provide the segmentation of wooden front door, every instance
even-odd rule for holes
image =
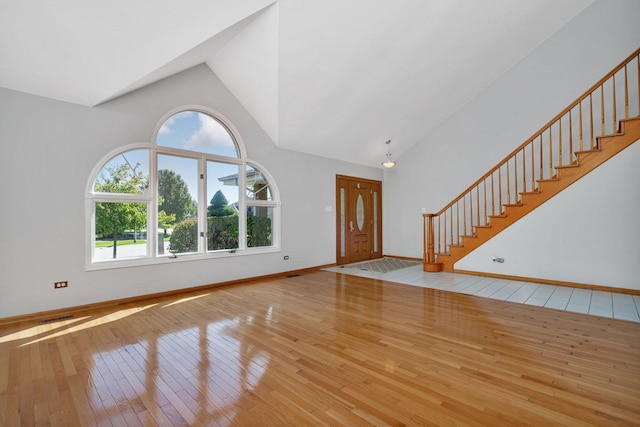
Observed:
[[[336,201],[337,213],[336,232],[337,240],[336,257],[338,265],[382,257],[382,217],[381,182],[338,175],[336,179]]]

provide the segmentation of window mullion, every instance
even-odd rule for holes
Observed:
[[[151,258],[155,260],[158,255],[158,212],[157,173],[157,153],[155,149],[151,149],[150,152],[150,162],[149,166],[150,170],[149,190],[152,195],[152,199],[149,205],[147,215],[148,226],[147,236],[148,248]],[[152,229],[152,233],[148,231]]]
[[[152,201],[152,196],[148,195],[135,194],[127,193],[96,193],[89,197],[92,200],[96,202],[119,202],[117,201],[135,203],[137,202],[142,203],[146,203]]]
[[[203,156],[199,158],[198,169],[198,207],[198,244],[199,252],[203,254],[207,252],[207,221],[208,217],[207,212],[207,207],[208,203],[207,198],[207,159]]]
[[[239,246],[241,250],[248,248],[247,237],[247,212],[246,189],[246,163],[244,162],[239,166],[238,175],[238,187],[239,195],[238,193],[239,205]]]
[[[268,200],[261,200],[249,199],[251,200],[247,200],[247,207],[254,206],[259,206],[274,207],[279,205],[276,201]]]

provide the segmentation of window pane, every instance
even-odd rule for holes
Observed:
[[[118,155],[105,164],[95,181],[92,191],[107,193],[131,193],[142,194],[147,190],[149,182],[149,150],[133,150]]]
[[[259,170],[247,165],[246,170],[246,192],[248,200],[266,200],[270,201],[273,200],[269,184],[263,175]]]
[[[103,261],[113,259],[122,259],[146,257],[148,253],[147,246],[147,203],[116,202],[95,202],[95,233],[94,238],[95,244],[94,261]]]
[[[238,178],[240,169],[239,165],[235,165],[211,161],[207,163],[207,198],[208,202],[207,211],[207,251],[235,249],[239,247],[239,193]]]
[[[252,206],[247,209],[247,247],[257,247],[272,246],[273,244],[272,233],[273,207],[256,206]]]
[[[239,157],[235,141],[225,126],[217,120],[206,114],[195,111],[183,111],[172,116],[164,122],[159,131],[157,136],[156,143],[161,146],[169,147],[218,155],[235,158]]]
[[[165,155],[158,155],[158,236],[162,235],[165,245],[158,245],[158,254],[175,253],[198,252],[197,196],[198,192],[198,163],[196,159]]]

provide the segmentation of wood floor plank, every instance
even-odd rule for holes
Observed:
[[[26,321],[0,326],[0,425],[96,425],[101,426],[196,425],[242,426],[364,425],[533,425],[640,425],[640,323],[570,312],[317,270],[290,278],[273,278],[74,314],[73,319],[41,325]],[[553,297],[543,285],[534,289],[526,284],[507,298],[533,298],[541,304],[566,303],[583,295]],[[481,285],[472,277],[452,278],[450,286],[468,289]],[[485,293],[502,291],[485,287]]]

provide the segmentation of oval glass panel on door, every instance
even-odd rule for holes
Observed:
[[[364,200],[362,196],[362,194],[358,194],[357,200],[356,203],[356,219],[359,233],[360,232],[364,231],[363,230],[365,218],[365,213]]]

